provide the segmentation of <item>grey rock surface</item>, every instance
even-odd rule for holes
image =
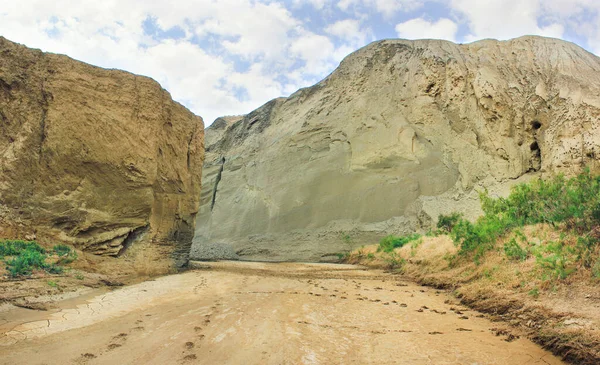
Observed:
[[[207,243],[197,244],[193,246],[190,253],[192,257],[196,260],[208,261],[221,260],[238,260],[239,258],[232,246],[226,243],[219,242],[217,243]]]
[[[243,259],[294,261],[333,261],[338,253],[366,244],[375,243],[386,234],[403,234],[432,227],[439,214],[460,211],[473,218],[480,214],[478,192],[486,188],[493,194],[505,195],[515,182],[558,173],[573,174],[588,166],[597,172],[600,143],[600,59],[572,43],[543,37],[524,37],[508,41],[485,40],[461,45],[439,40],[387,40],[375,42],[349,55],[331,75],[314,86],[300,90],[289,97],[273,100],[246,116],[221,120],[206,130],[206,153],[201,200],[193,246],[220,241],[228,242]]]

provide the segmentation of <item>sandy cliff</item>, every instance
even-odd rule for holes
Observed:
[[[160,255],[173,255],[179,264],[186,261],[193,234],[199,199],[203,156],[203,121],[175,101],[152,79],[117,70],[108,70],[88,65],[61,55],[43,53],[11,42],[0,37],[0,216],[3,236],[30,235],[72,244],[85,251],[114,256],[124,252],[128,245],[141,238]]]

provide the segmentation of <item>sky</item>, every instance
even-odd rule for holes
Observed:
[[[419,39],[430,38],[466,43],[485,38],[506,39],[532,34],[564,39],[573,42],[600,56],[600,0],[261,0],[101,0],[0,0],[0,34],[10,40],[49,52],[60,53],[91,64],[107,68],[116,68],[151,77],[171,93],[172,97],[203,118],[208,126],[219,116],[246,114],[275,97],[287,96],[299,89],[316,83],[332,72],[347,54],[375,40],[391,38]]]

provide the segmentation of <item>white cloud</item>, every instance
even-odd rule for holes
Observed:
[[[0,35],[28,46],[67,55],[86,62],[108,68],[118,68],[153,77],[169,90],[175,99],[182,102],[209,123],[220,115],[246,113],[272,98],[288,94],[317,81],[331,72],[344,56],[376,38],[386,38],[395,34],[381,33],[390,24],[397,24],[395,30],[402,38],[437,38],[466,41],[489,37],[504,39],[530,34],[573,38],[600,55],[600,0],[400,0],[179,0],[175,2],[136,0],[105,0],[96,2],[64,0],[0,0]],[[144,33],[143,23],[149,19],[158,27],[158,34],[176,28],[183,31],[177,40]],[[431,7],[441,5],[451,19],[436,19],[440,11]],[[422,14],[417,19],[406,19],[407,12],[419,9]]]
[[[471,33],[466,37],[466,41],[472,41],[484,38],[506,39],[518,37],[524,35],[538,35],[561,38],[564,32],[564,28],[562,25],[555,23],[545,26],[538,25],[538,18],[541,14],[540,0],[489,0],[485,1],[475,0],[451,0],[451,6],[465,16]]]
[[[398,35],[398,37],[408,39],[441,39],[455,42],[458,29],[458,25],[450,19],[442,18],[435,22],[431,22],[421,18],[416,18],[396,25],[395,29]]]
[[[367,9],[372,9],[380,13],[385,17],[390,18],[399,11],[411,11],[422,7],[424,0],[339,0],[337,3],[337,7],[344,11],[348,11],[357,6],[361,6]]]
[[[328,0],[294,0],[293,2],[295,6],[298,6],[304,4],[308,4],[312,5],[315,9],[319,10],[323,9],[328,2]]]
[[[329,25],[325,29],[325,33],[343,40],[354,45],[358,45],[359,46],[364,45],[368,38],[372,38],[372,32],[370,28],[362,28],[360,20],[352,19],[344,19],[346,20],[341,20]]]
[[[302,26],[281,3],[263,3],[251,0],[193,0],[179,1],[176,6],[162,2],[149,2],[141,0],[90,2],[74,3],[68,0],[23,0],[19,2],[9,1],[0,3],[0,34],[11,40],[47,51],[66,54],[74,58],[103,67],[118,68],[153,77],[169,90],[175,99],[182,102],[209,124],[219,115],[246,113],[283,93],[283,86],[275,80],[296,61],[289,58],[289,47],[299,36],[298,31]],[[181,40],[163,39],[157,40],[143,33],[142,22],[151,17],[163,31],[177,26],[184,30],[185,36]],[[217,54],[193,40],[212,37],[222,37],[216,41],[221,49]],[[309,65],[317,64],[320,71],[324,67],[308,48],[298,54]],[[236,71],[235,62],[248,63],[246,71]],[[306,78],[297,81],[297,86],[306,86]]]
[[[310,32],[306,32],[292,43],[290,47],[290,52],[306,62],[303,71],[306,73],[313,74],[321,74],[332,68],[332,63],[331,56],[335,49],[335,47],[331,40],[327,37],[322,35],[318,35]]]

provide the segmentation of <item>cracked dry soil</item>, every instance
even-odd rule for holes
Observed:
[[[486,316],[460,306],[449,294],[402,281],[402,277],[350,265],[279,263],[219,262],[196,264],[199,269],[81,298],[56,304],[57,310],[45,312],[14,308],[0,312],[0,364],[563,364],[560,360],[528,340],[511,331],[506,325],[488,320]]]

